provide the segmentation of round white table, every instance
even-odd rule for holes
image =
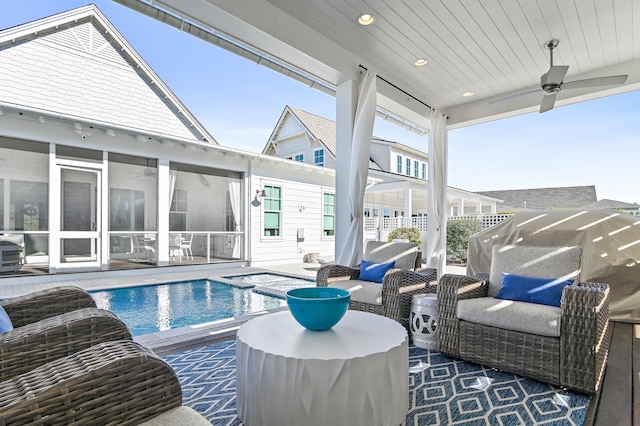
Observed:
[[[236,405],[240,420],[247,426],[271,425],[276,426],[348,425],[353,426],[398,425],[405,421],[408,410],[408,338],[406,330],[398,323],[383,316],[350,310],[337,325],[326,331],[309,331],[298,324],[288,310],[255,318],[242,325],[237,332],[236,381],[237,392]]]

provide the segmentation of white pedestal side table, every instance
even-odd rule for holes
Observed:
[[[412,302],[410,318],[410,327],[413,343],[416,346],[425,349],[438,349],[437,342],[437,298],[435,294],[416,294],[412,296]]]
[[[237,333],[236,380],[237,393],[236,404],[240,420],[247,426],[315,426],[343,425],[356,426],[389,425],[397,426],[405,421],[408,410],[408,338],[406,330],[398,323],[383,316],[357,311],[348,311],[340,322],[330,330],[320,332],[307,330],[297,323],[288,310],[255,318],[242,325]]]

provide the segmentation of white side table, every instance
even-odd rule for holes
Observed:
[[[435,294],[416,294],[412,296],[412,302],[410,320],[410,327],[414,346],[426,349],[438,349],[437,342],[437,298]]]
[[[317,332],[305,329],[296,322],[288,310],[255,318],[242,325],[237,333],[236,380],[237,393],[236,404],[239,417],[245,426],[273,425],[284,426],[383,425],[396,426],[405,422],[409,404],[408,367],[408,338],[406,330],[398,323],[383,316],[357,311],[348,311],[340,322],[330,330]]]

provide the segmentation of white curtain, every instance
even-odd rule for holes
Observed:
[[[437,268],[439,277],[445,273],[446,262],[447,196],[446,198],[447,180],[447,140],[446,117],[438,111],[432,109],[430,117],[431,125],[428,146],[429,163],[428,180],[427,237],[425,255],[428,267]]]
[[[235,231],[237,232],[242,229],[241,224],[241,205],[240,182],[229,182],[229,189],[230,201],[235,224]],[[234,235],[234,245],[232,257],[235,259],[240,259],[240,249],[241,235]]]
[[[177,171],[172,169],[169,173],[169,211],[171,208],[172,202],[174,195],[175,188],[177,176]]]
[[[365,74],[361,83],[359,93],[354,121],[350,156],[349,179],[348,183],[349,197],[350,223],[348,233],[341,248],[336,246],[336,263],[343,265],[354,266],[358,264],[362,258],[363,244],[363,200],[368,174],[371,142],[376,109],[376,73],[368,70]]]

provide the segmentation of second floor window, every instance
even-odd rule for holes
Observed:
[[[293,155],[293,160],[297,162],[304,162],[304,154],[298,154],[294,156]]]
[[[335,194],[329,193],[325,193],[323,196],[323,236],[335,236]]]
[[[264,213],[264,236],[281,236],[281,225],[282,203],[281,187],[267,185],[264,189],[267,196],[263,199]]]
[[[325,160],[324,157],[324,149],[322,149],[314,151],[314,165],[322,167],[324,167]]]
[[[402,156],[398,155],[397,158],[397,173],[402,174],[403,166],[403,160]]]
[[[411,160],[412,159],[408,158],[406,160],[406,169],[405,174],[409,176],[411,176]]]
[[[414,161],[414,177],[418,178],[419,174],[419,163],[418,161]]]
[[[425,180],[427,179],[427,167],[426,163],[423,163],[422,166],[422,179]]]

